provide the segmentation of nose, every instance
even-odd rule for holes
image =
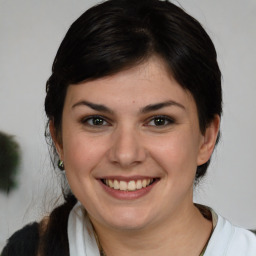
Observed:
[[[143,145],[143,141],[142,137],[137,130],[133,128],[129,128],[125,127],[127,128],[120,128],[115,131],[112,137],[112,141],[110,150],[109,151],[109,158],[111,162],[123,168],[128,168],[137,164],[138,164],[142,163],[146,158],[146,154],[147,156],[146,150]]]

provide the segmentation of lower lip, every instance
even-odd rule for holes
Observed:
[[[132,191],[128,191],[116,190],[107,186],[100,180],[99,181],[100,183],[103,188],[108,194],[117,199],[124,200],[134,200],[142,197],[148,194],[156,184],[159,181],[157,180],[155,181],[150,185],[144,188],[138,190]]]

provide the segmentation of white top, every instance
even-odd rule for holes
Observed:
[[[203,256],[256,256],[256,237],[253,233],[241,228],[236,227],[219,215],[218,215],[212,210],[213,222],[216,225],[205,252]],[[88,218],[85,214],[85,211],[82,205],[78,202],[74,207],[70,213],[68,221],[68,236],[70,252],[70,256],[101,256],[94,235],[92,226]]]
[[[95,237],[94,235],[92,226],[89,219],[85,214],[85,211],[83,207],[79,201],[73,208],[70,213],[69,215],[68,224],[68,234],[69,248],[70,256],[100,256],[100,254]]]
[[[221,216],[217,214],[217,221],[216,226],[208,244],[207,248],[205,252],[204,256],[256,256],[256,236],[251,232],[233,225],[228,221]],[[213,219],[216,214],[212,210]]]

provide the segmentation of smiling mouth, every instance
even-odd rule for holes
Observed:
[[[134,191],[142,189],[147,187],[153,184],[158,179],[152,178],[150,179],[143,179],[126,181],[113,179],[101,179],[101,182],[107,186],[115,190],[128,191]]]

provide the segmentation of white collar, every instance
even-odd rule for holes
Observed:
[[[69,248],[70,256],[100,256],[100,254],[94,234],[93,229],[88,217],[85,215],[85,211],[83,207],[79,201],[73,208],[71,211],[69,215],[68,224],[68,234]]]
[[[214,231],[211,237],[204,255],[207,256],[225,255],[226,256],[239,256],[243,255],[250,256],[256,256],[256,239],[255,235],[250,232],[232,225],[226,220],[212,210],[213,223],[215,227]],[[73,208],[69,214],[68,225],[68,234],[69,248],[70,256],[100,256],[100,254],[91,223],[88,217],[85,213],[84,208],[79,201]]]

